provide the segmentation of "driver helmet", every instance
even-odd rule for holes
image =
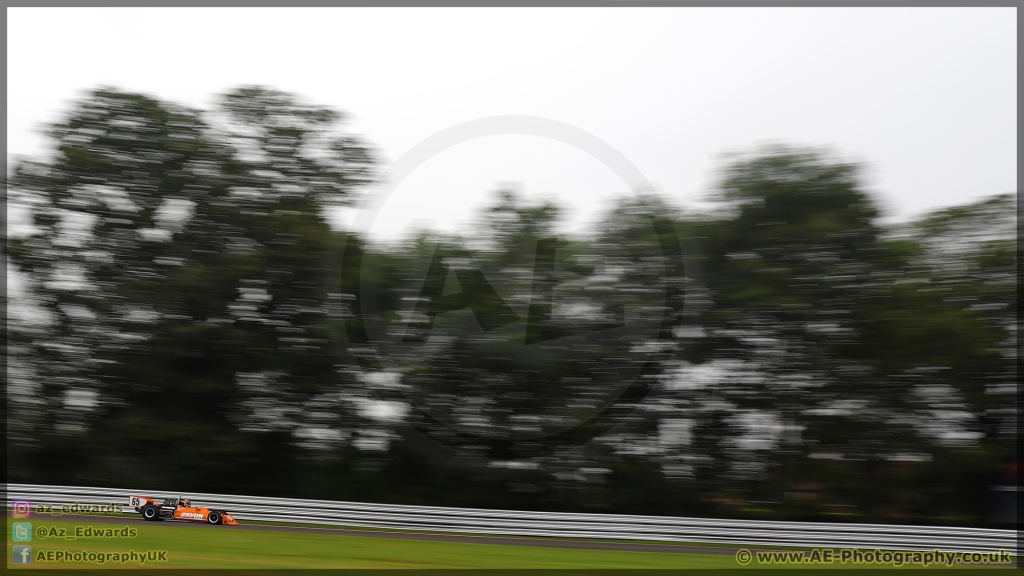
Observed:
[[[183,499],[182,502],[183,506],[187,507],[191,507],[192,505],[191,500],[186,498],[187,499]]]

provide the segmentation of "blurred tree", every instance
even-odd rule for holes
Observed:
[[[36,302],[51,319],[44,333],[33,340],[44,422],[30,454],[36,468],[76,481],[215,489],[279,490],[290,482],[297,440],[326,442],[342,430],[338,402],[314,411],[318,398],[338,394],[338,338],[327,324],[327,289],[331,280],[330,257],[335,241],[323,216],[325,206],[340,201],[365,178],[371,163],[365,148],[349,137],[336,135],[337,113],[300,103],[285,93],[245,87],[223,97],[219,110],[207,116],[144,96],[105,89],[91,93],[48,134],[58,143],[53,161],[23,163],[15,169],[9,184],[18,200],[33,206],[36,233],[11,243],[11,258],[30,279]],[[86,422],[68,421],[90,405]]]
[[[986,494],[997,460],[1016,454],[1016,200],[1008,195],[936,212],[910,224],[884,228],[854,164],[813,149],[774,147],[738,158],[723,170],[718,216],[683,215],[650,196],[622,202],[586,235],[561,233],[557,206],[525,203],[515,192],[501,192],[475,228],[460,235],[425,234],[394,248],[328,228],[325,211],[346,202],[371,175],[374,162],[365,144],[339,130],[340,114],[273,90],[247,86],[223,96],[214,110],[203,112],[112,89],[94,90],[48,132],[56,147],[52,159],[20,162],[9,175],[8,199],[32,213],[32,233],[10,238],[6,249],[30,304],[11,317],[7,379],[10,480],[453,505],[664,514],[751,515],[770,518],[832,518],[836,510],[860,519],[983,522]]]
[[[353,283],[350,294],[361,313],[351,320],[352,341],[373,348],[380,356],[371,355],[364,364],[368,369],[389,373],[411,409],[408,423],[449,450],[435,453],[435,458],[462,457],[468,466],[489,465],[502,471],[508,486],[536,485],[521,479],[527,469],[551,478],[578,476],[581,469],[595,468],[613,452],[599,447],[581,449],[582,445],[629,420],[644,419],[635,409],[658,372],[673,337],[671,328],[682,306],[682,273],[678,237],[666,218],[658,216],[658,209],[638,203],[613,213],[607,225],[582,239],[556,233],[558,210],[552,205],[527,205],[512,191],[501,192],[473,231],[466,238],[423,235],[391,253],[391,262],[353,249],[351,263],[365,270],[361,287]],[[390,277],[397,299],[382,300],[379,278]],[[534,496],[535,505],[551,495],[547,492]]]
[[[87,450],[95,445],[115,459],[120,453],[88,438],[105,410],[121,399],[109,365],[116,362],[112,357],[132,350],[144,336],[142,326],[153,321],[154,312],[144,298],[160,284],[159,262],[168,262],[177,246],[165,242],[186,207],[189,168],[215,165],[218,152],[203,136],[200,120],[193,111],[165,105],[143,96],[99,89],[84,100],[65,122],[53,126],[47,133],[56,143],[56,155],[50,162],[24,162],[15,168],[9,183],[12,199],[32,207],[35,234],[10,241],[11,259],[26,276],[45,328],[38,330],[31,340],[37,389],[34,399],[40,427],[34,439],[39,444],[30,453],[36,468],[47,471],[56,479],[73,478],[91,461]]]
[[[697,426],[695,441],[720,443],[736,465],[744,465],[750,473],[766,473],[789,461],[791,456],[807,456],[813,451],[835,451],[877,454],[881,448],[899,452],[903,432],[887,431],[877,420],[892,405],[883,396],[899,392],[869,388],[871,366],[845,353],[857,344],[857,330],[851,319],[861,298],[870,297],[871,275],[881,273],[880,231],[873,223],[877,213],[869,198],[859,189],[856,165],[833,161],[817,151],[776,147],[734,162],[725,170],[720,195],[732,208],[734,216],[708,227],[702,273],[714,303],[700,320],[707,338],[691,352],[690,362],[708,365],[716,385],[697,389],[694,400],[701,406],[715,405],[731,413],[733,438],[701,441],[702,430],[722,434],[723,425]],[[832,425],[855,418],[861,434],[823,438],[812,414],[823,409],[829,415],[816,421]]]
[[[976,414],[985,409],[977,397],[986,369],[1006,374],[995,351],[1001,337],[974,312],[919,283],[940,281],[937,269],[923,267],[920,245],[899,237],[890,239],[876,222],[878,213],[859,183],[857,165],[835,160],[816,150],[775,147],[736,161],[726,169],[720,196],[732,208],[732,217],[702,225],[706,232],[703,275],[714,303],[701,318],[706,338],[692,349],[682,379],[695,377],[698,366],[713,384],[687,387],[697,405],[728,410],[732,424],[726,451],[717,460],[705,449],[698,449],[699,460],[708,466],[726,458],[737,477],[775,479],[773,501],[784,502],[800,480],[818,477],[836,461],[858,461],[860,473],[829,479],[838,483],[821,496],[878,511],[903,498],[897,489],[877,491],[879,471],[892,467],[886,462],[928,460],[941,449],[934,439],[936,408],[955,420],[957,409]],[[721,442],[725,428],[696,426],[694,444]],[[1005,259],[993,274],[1007,274]],[[705,429],[719,438],[700,439]],[[714,474],[720,486],[730,477]]]
[[[909,269],[916,272],[924,289],[958,314],[968,317],[972,321],[962,323],[958,330],[978,325],[980,333],[967,334],[991,347],[992,355],[981,357],[957,388],[969,404],[975,421],[968,424],[977,434],[1009,444],[1016,435],[1015,423],[1017,411],[1016,359],[1017,277],[1017,205],[1013,195],[1005,194],[983,199],[971,204],[934,211],[923,218],[897,230],[894,235],[916,245]],[[942,352],[960,355],[963,351],[946,348]]]

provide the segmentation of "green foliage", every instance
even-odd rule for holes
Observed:
[[[16,168],[10,183],[20,200],[33,205],[37,232],[12,244],[11,260],[32,279],[36,303],[55,320],[31,344],[37,353],[28,355],[41,386],[40,426],[33,439],[74,437],[84,446],[103,447],[82,463],[88,480],[134,484],[185,483],[199,488],[218,487],[241,473],[264,478],[268,461],[281,483],[293,472],[295,433],[322,418],[344,418],[344,407],[327,414],[305,410],[319,397],[337,393],[345,378],[334,369],[342,343],[327,323],[327,301],[335,239],[322,215],[325,207],[351,191],[367,172],[366,154],[350,137],[331,138],[332,111],[297,104],[287,95],[248,87],[227,95],[212,120],[225,128],[213,129],[199,112],[184,110],[144,96],[97,90],[49,134],[58,141],[58,155],[50,165],[25,164]],[[88,392],[98,405],[82,422],[66,423],[69,394]],[[93,223],[78,229],[67,228],[74,221]]]
[[[525,204],[514,192],[500,192],[475,229],[460,237],[425,233],[398,248],[375,248],[356,235],[329,229],[325,211],[347,203],[375,173],[369,146],[341,130],[342,114],[263,87],[244,87],[223,96],[213,111],[190,110],[146,96],[105,89],[92,92],[48,132],[56,149],[52,160],[20,162],[9,174],[9,200],[30,210],[34,231],[8,241],[7,255],[25,281],[33,316],[10,327],[9,432],[10,481],[143,487],[448,505],[663,514],[985,523],[988,485],[998,480],[998,464],[1016,454],[1016,207],[1009,195],[936,212],[910,224],[882,227],[857,165],[812,149],[772,147],[735,159],[723,169],[718,196],[726,209],[714,217],[682,214],[650,196],[620,203],[588,237],[558,234],[558,206]]]

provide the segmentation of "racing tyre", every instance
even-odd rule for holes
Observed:
[[[210,524],[221,524],[221,515],[217,512],[211,511],[209,514],[207,519]]]
[[[144,519],[149,521],[153,521],[159,519],[160,513],[158,509],[154,505],[150,504],[142,507],[141,513]]]

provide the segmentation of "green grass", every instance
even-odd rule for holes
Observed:
[[[494,569],[499,568],[722,568],[738,566],[732,556],[565,549],[523,546],[407,540],[289,532],[247,531],[223,527],[193,527],[144,523],[137,520],[124,523],[138,530],[137,537],[116,540],[96,539],[58,540],[34,538],[26,544],[33,546],[33,555],[40,550],[60,550],[106,552],[119,552],[131,550],[167,550],[169,559],[167,563],[145,564],[145,568],[389,568],[439,569],[460,568]],[[75,526],[90,525],[87,521],[33,520],[33,527],[50,526],[71,530]],[[84,568],[84,563],[58,565],[33,562],[33,567],[50,568]],[[8,545],[19,544],[11,541],[11,524],[14,520],[8,519]],[[103,528],[121,527],[117,524],[97,523],[91,525]],[[8,568],[22,569],[13,565],[9,548]],[[138,569],[140,564],[123,566]],[[103,568],[119,567],[104,563]]]
[[[10,545],[31,544],[34,556],[39,550],[62,550],[96,552],[167,550],[169,562],[125,565],[72,563],[58,564],[33,561],[31,568],[242,568],[257,569],[290,568],[489,569],[587,569],[742,568],[732,555],[594,550],[474,543],[461,543],[290,532],[241,530],[230,527],[186,526],[128,520],[123,525],[137,529],[137,537],[120,539],[42,539],[34,534],[31,542],[17,543],[12,541],[12,519],[8,518],[8,569],[25,569],[29,567],[14,566]],[[41,526],[62,528],[71,533],[75,526],[92,526],[100,528],[120,528],[122,524],[31,518],[34,530]],[[827,566],[806,566],[819,569]]]

